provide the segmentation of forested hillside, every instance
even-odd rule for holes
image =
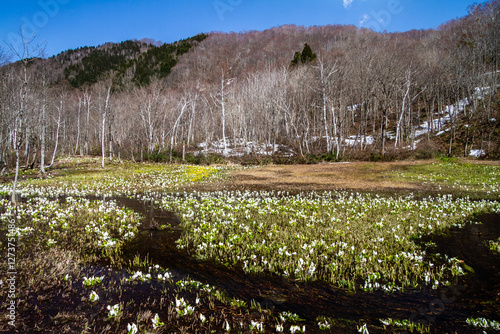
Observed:
[[[54,154],[92,154],[121,158],[166,160],[190,153],[199,156],[211,153],[242,158],[269,156],[280,161],[293,161],[365,159],[392,159],[398,157],[430,157],[434,155],[500,157],[500,115],[498,87],[499,67],[500,0],[492,0],[484,4],[471,7],[469,15],[446,23],[437,29],[392,33],[382,33],[340,25],[305,27],[289,25],[262,31],[202,34],[175,43],[158,45],[139,40],[67,51],[49,59],[28,57],[2,67],[0,95],[0,162],[12,169],[18,156],[25,166],[48,165]]]

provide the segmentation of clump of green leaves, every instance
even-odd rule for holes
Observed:
[[[86,278],[88,277],[84,277],[83,284],[83,286],[88,287],[90,287],[101,284],[104,277],[105,276],[99,277],[91,276],[93,277]]]
[[[384,329],[388,329],[387,327],[397,328],[399,330],[403,330],[408,331],[412,333],[415,331],[418,333],[426,333],[430,332],[430,327],[423,325],[424,324],[415,323],[411,321],[406,319],[400,320],[389,318],[385,319],[380,319],[380,322],[384,325]]]
[[[466,321],[469,325],[485,329],[486,330],[494,330],[499,331],[500,329],[500,322],[494,320],[490,320],[483,318],[479,317],[481,318],[468,318]]]
[[[495,251],[500,253],[500,238],[496,241],[492,240],[486,241],[487,246],[491,249],[489,250]]]

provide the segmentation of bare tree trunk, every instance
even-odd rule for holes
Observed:
[[[111,93],[111,86],[109,86],[107,90],[106,98],[105,101],[105,105],[102,114],[102,129],[101,140],[102,158],[101,167],[104,168],[105,166],[105,133],[106,119],[109,105],[109,101]]]
[[[84,91],[84,103],[87,107],[86,120],[86,124],[85,143],[85,155],[89,155],[89,147],[90,127],[90,117],[91,101],[91,97],[88,91]]]
[[[43,94],[42,98],[41,119],[41,139],[40,137],[41,145],[40,169],[41,173],[45,173],[45,156],[46,142],[45,144],[46,138],[46,84],[46,78],[45,71],[42,75],[42,82],[43,88],[42,94]]]
[[[186,141],[187,140],[183,139],[183,146],[182,157],[182,161],[185,161],[185,153]]]
[[[114,118],[112,113],[109,118],[108,125],[108,134],[109,152],[109,157],[110,161],[112,161],[114,153],[113,148],[113,138],[112,129],[114,121]]]
[[[56,154],[58,147],[60,127],[61,121],[61,117],[63,106],[63,98],[61,98],[61,103],[60,107],[56,108],[58,109],[58,116],[56,133],[56,137],[54,150],[52,156],[51,162],[49,166],[47,167],[52,167],[53,164],[55,159]]]
[[[80,136],[80,118],[81,112],[82,100],[83,99],[79,98],[78,105],[77,124],[77,134],[75,148],[74,154],[76,155],[80,144],[79,142]]]
[[[452,155],[453,149],[453,143],[455,138],[456,122],[456,116],[459,106],[459,98],[457,93],[457,97],[456,108],[453,108],[453,112],[450,112],[450,119],[451,123],[450,136],[448,151],[448,155],[451,157]]]
[[[325,84],[322,83],[322,92],[323,112],[323,119],[325,135],[326,139],[327,149],[327,153],[330,153],[331,149],[330,148],[330,139],[328,131],[327,114],[327,106],[326,93],[326,89]]]
[[[154,145],[153,141],[154,131],[152,116],[152,102],[150,97],[149,96],[145,102],[145,103],[144,107],[140,107],[140,112],[141,118],[143,122],[143,126],[146,132],[148,152],[153,154]]]
[[[101,150],[102,156],[101,167],[104,168],[105,166],[105,133],[106,115],[106,111],[104,111],[102,115],[102,124],[101,143]]]
[[[181,112],[173,126],[171,137],[170,150],[170,164],[172,161],[172,155],[174,143],[174,140],[177,129],[177,127],[187,107],[189,102],[188,103],[187,99],[183,99],[180,103],[181,103]]]
[[[189,124],[187,139],[187,146],[189,147],[192,140],[194,143],[194,137],[193,124],[196,124],[196,107],[198,99],[198,93],[195,93],[194,98],[191,99],[191,116]]]
[[[11,202],[15,204],[17,201],[17,187],[19,172],[19,165],[20,161],[19,152],[19,148],[15,148],[16,163],[15,172],[15,176],[13,184],[11,198]]]
[[[31,135],[30,136],[30,131],[29,127],[26,127],[25,138],[25,146],[26,144],[25,150],[26,164],[25,162],[24,170],[27,170],[29,167],[30,156],[31,148],[31,143],[30,139]]]
[[[331,110],[332,117],[333,123],[333,136],[335,141],[336,153],[336,160],[340,159],[339,158],[340,148],[338,135],[337,128],[337,123],[335,109],[335,107],[332,103]]]
[[[309,154],[311,153],[308,140],[309,130],[309,126],[308,124],[305,131],[303,131],[303,139],[305,143],[307,152]]]
[[[271,132],[272,140],[272,153],[274,154],[276,151],[276,110],[274,106],[272,106],[272,134]]]
[[[394,147],[397,148],[399,143],[401,132],[401,126],[406,110],[406,101],[408,97],[410,91],[411,83],[411,72],[408,72],[407,79],[407,87],[406,92],[403,98],[402,103],[401,114],[398,120],[396,128],[396,134],[395,143]]]
[[[221,102],[222,122],[222,130],[223,144],[224,148],[223,155],[226,156],[227,152],[227,146],[225,130],[225,88],[226,82],[224,78],[224,73],[222,73],[221,88]]]
[[[387,116],[387,111],[386,107],[383,107],[382,115],[381,134],[381,139],[382,141],[380,154],[382,159],[385,157],[385,150],[386,136]]]

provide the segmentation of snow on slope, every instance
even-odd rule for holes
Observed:
[[[423,139],[417,140],[421,137],[433,130],[438,131],[435,136],[439,136],[450,130],[450,127],[445,127],[451,122],[453,117],[464,111],[466,107],[470,104],[471,99],[467,98],[457,102],[456,104],[446,106],[444,110],[440,113],[441,117],[432,121],[432,127],[430,122],[426,121],[414,128],[414,133],[413,138],[416,144],[417,143]],[[491,87],[476,87],[473,98],[480,100],[486,95],[491,93]],[[471,150],[470,156],[479,157],[486,153],[482,150]],[[416,149],[416,145],[415,146],[411,149]]]

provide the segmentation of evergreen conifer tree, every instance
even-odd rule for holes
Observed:
[[[300,63],[304,64],[312,62],[316,59],[316,55],[312,50],[310,46],[306,43],[305,44],[302,52],[296,52],[292,61],[291,60],[291,65],[292,67],[297,65]]]
[[[301,55],[301,61],[303,64],[311,62],[315,60],[317,56],[316,55],[312,50],[310,46],[306,43],[305,42],[304,48]]]

